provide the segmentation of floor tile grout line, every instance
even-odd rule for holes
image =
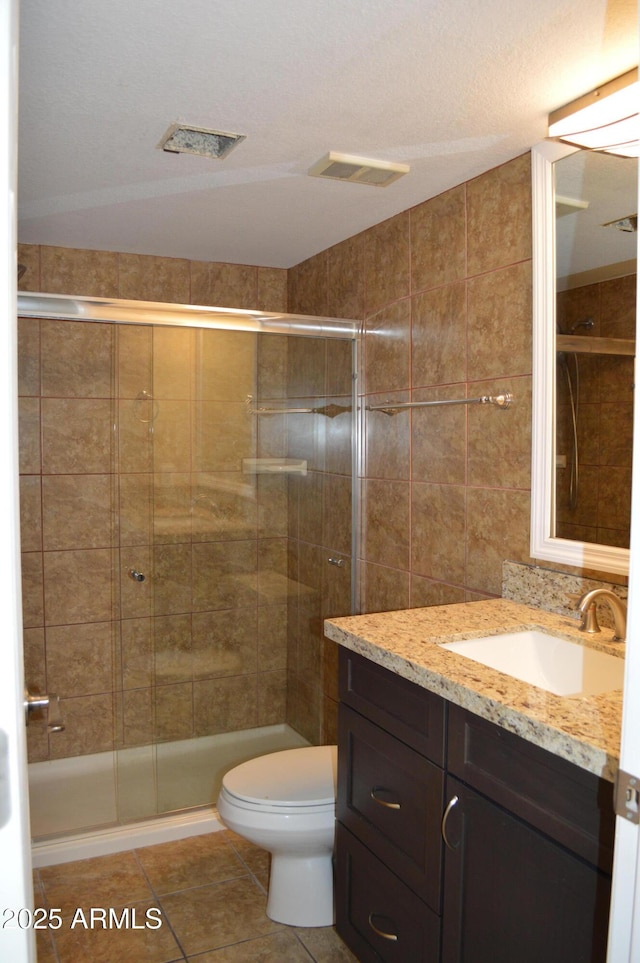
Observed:
[[[146,903],[155,901],[162,911],[162,917],[175,941],[176,948],[180,956],[172,956],[170,960],[163,961],[166,963],[187,963],[187,955],[185,950],[177,936],[169,919],[165,912],[159,897],[134,848],[128,851],[133,857],[135,863],[141,872],[149,890],[147,894],[132,899],[120,896],[117,901],[118,906],[130,907],[140,903]],[[39,879],[44,901],[48,908],[51,908],[50,899],[47,895],[45,881]],[[61,960],[55,933],[52,933],[54,950],[57,963],[61,963]],[[78,907],[85,904],[84,894],[80,893],[76,900]]]
[[[250,879],[252,883],[263,896],[268,895],[267,891],[245,857],[232,839],[225,838],[222,849],[232,853],[245,871],[239,875],[228,876],[223,879],[214,880],[160,894],[152,881],[150,873],[146,869],[138,849],[132,848],[129,852],[149,891],[147,895],[133,899],[121,899],[123,906],[146,902],[154,902],[161,909],[163,921],[174,940],[177,952],[182,955],[174,957],[164,963],[188,963],[189,957],[165,910],[164,900],[175,895],[185,895],[207,887],[220,885],[243,879]],[[311,963],[317,963],[317,958],[307,945],[296,927],[277,927],[274,932],[290,932],[298,945],[304,952],[304,957]],[[45,883],[37,869],[34,873],[34,890],[47,906],[50,902]],[[266,934],[259,935],[248,935],[224,946],[231,947],[246,943],[250,944]],[[55,935],[52,934],[51,942],[54,957],[57,963],[62,963]],[[78,894],[78,903],[84,903],[83,894]],[[206,953],[220,949],[224,947],[213,947]]]
[[[49,932],[50,940],[50,945],[51,945],[55,960],[55,963],[61,963],[61,960],[55,936],[55,932],[51,931]]]
[[[188,955],[173,926],[163,904],[163,897],[168,897],[185,894],[208,887],[216,885],[221,885],[238,880],[249,878],[262,894],[266,895],[264,888],[256,877],[251,871],[248,865],[230,840],[225,839],[225,846],[233,851],[247,872],[237,876],[231,876],[221,880],[217,880],[168,892],[163,894],[158,893],[151,880],[138,853],[135,849],[131,851],[149,886],[154,898],[162,910],[163,918],[175,940],[177,945],[183,956],[184,961],[188,961]],[[249,941],[255,937],[248,937],[243,939],[224,945],[232,946]],[[223,947],[215,947],[205,952],[219,949]]]
[[[296,929],[294,927],[293,932],[296,939],[302,948],[313,962],[313,963],[317,963],[317,958],[313,955],[309,949],[305,944]]]
[[[228,883],[250,878],[255,883],[252,874],[249,874],[209,883],[187,889],[164,894],[166,896],[181,895],[197,891],[206,887],[217,886],[222,886]],[[227,948],[234,947],[245,943],[249,943],[265,935],[273,935],[271,934],[260,934],[260,936],[253,935],[228,943],[220,944],[198,952],[196,956],[211,953]],[[190,959],[194,959],[193,953],[190,958],[184,949],[171,923],[162,903],[162,896],[155,895],[163,914],[163,919],[167,922],[179,948],[182,952],[185,963]]]
[[[253,881],[253,875],[249,871],[217,880],[211,880],[207,882],[186,886],[182,888],[160,893],[155,889],[152,889],[152,895],[156,898],[160,899],[164,897],[175,896],[181,895],[208,887],[221,885],[250,877]],[[129,902],[140,902],[143,900],[137,899]],[[263,892],[265,891],[260,887]]]
[[[137,850],[131,850],[135,860],[148,884],[157,905],[162,910],[162,917],[175,941],[178,948],[182,956],[182,960],[177,959],[172,963],[181,963],[188,960],[186,951],[179,938],[162,903],[161,899],[155,888],[140,859]],[[169,896],[174,894],[165,894]]]
[[[234,844],[232,840],[225,840],[226,844],[230,847],[238,858],[262,893],[266,896],[268,896],[268,890],[263,886],[258,877],[252,870],[249,864]]]
[[[145,869],[144,864],[138,855],[140,849],[134,849],[130,851],[135,854],[136,860],[140,867],[154,895],[158,898],[162,896],[176,895],[185,893],[191,890],[203,888],[204,886],[215,885],[244,878],[248,875],[253,877],[254,875],[250,868],[228,840],[225,840],[225,846],[232,849],[244,868],[245,872],[227,876],[222,879],[210,880],[204,883],[198,883],[194,885],[188,885],[178,889],[168,891],[162,894],[158,893]],[[171,845],[169,844],[158,844],[161,845]]]
[[[42,879],[38,868],[33,868],[33,874],[34,896],[34,906],[38,906],[40,901],[43,907],[48,910],[52,908],[47,895],[46,888]],[[55,959],[55,963],[61,963],[60,957],[56,940],[55,931],[49,930],[50,943],[52,947]]]

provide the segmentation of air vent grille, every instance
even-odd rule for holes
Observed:
[[[606,227],[611,227],[626,233],[636,233],[638,226],[638,217],[637,212],[605,223],[601,226]]]
[[[173,123],[169,128],[157,146],[164,151],[175,153],[188,153],[218,159],[226,157],[235,146],[245,139],[245,135],[182,125]]]
[[[329,152],[308,170],[309,175],[355,183],[360,183],[380,187],[386,187],[411,170],[408,165],[348,155],[335,152]]]

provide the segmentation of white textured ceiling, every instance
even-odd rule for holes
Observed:
[[[556,221],[556,273],[559,281],[572,287],[587,282],[582,272],[598,270],[608,265],[620,265],[637,259],[637,233],[629,233],[607,225],[614,220],[621,220],[638,212],[638,163],[636,159],[595,152],[578,151],[556,162],[554,166],[556,191],[558,195],[580,201],[589,205],[584,209],[576,208]]]
[[[545,137],[547,113],[638,63],[636,0],[177,0],[21,0],[19,190],[19,239],[24,242],[286,267],[521,153]],[[410,173],[385,189],[308,177],[307,169],[329,150],[409,163]],[[166,153],[155,147],[173,121],[247,135],[225,161]]]

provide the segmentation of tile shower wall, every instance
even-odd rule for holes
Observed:
[[[21,492],[26,672],[30,686],[60,693],[67,730],[49,739],[41,727],[29,727],[31,759],[53,758],[284,721],[286,710],[286,618],[288,606],[286,478],[239,474],[239,454],[274,453],[274,439],[246,413],[245,394],[261,392],[265,378],[277,394],[287,393],[274,382],[286,372],[287,339],[278,339],[264,351],[255,336],[206,331],[146,328],[26,319],[20,321]],[[224,305],[246,303],[267,310],[285,309],[285,272],[269,269],[175,261],[129,255],[20,246],[19,258],[28,268],[21,289]],[[141,584],[127,576],[131,567],[155,575]],[[221,560],[232,561],[233,577],[221,573]]]
[[[485,406],[426,408],[389,416],[378,411],[366,414],[362,478],[363,509],[360,594],[362,612],[468,600],[501,594],[502,560],[529,561],[532,300],[531,293],[531,213],[530,158],[527,154],[373,227],[313,257],[289,270],[289,310],[362,319],[365,333],[359,391],[364,404],[472,397],[511,390],[516,404],[507,411]],[[334,648],[325,640],[324,669],[327,731],[335,705]]]
[[[579,390],[577,412],[579,467],[578,498],[573,508],[569,499],[570,467],[573,450],[571,408],[564,368],[560,367],[558,373],[558,453],[566,456],[567,468],[557,468],[557,534],[563,537],[629,548],[633,420],[634,356],[580,354],[567,358],[574,378],[573,358],[578,360]],[[574,324],[589,319],[593,321],[592,329],[577,328],[575,336],[614,338],[635,341],[636,308],[636,274],[566,290],[557,296],[557,315],[561,331],[570,331]]]
[[[288,406],[293,407],[319,407],[328,413],[287,415],[287,455],[307,460],[307,476],[289,476],[289,524],[288,573],[295,592],[290,596],[288,625],[288,722],[312,742],[332,743],[336,741],[334,705],[337,694],[337,661],[328,668],[325,677],[331,700],[323,691],[323,619],[349,613],[351,601],[351,531],[352,343],[340,341],[290,339],[288,350]]]

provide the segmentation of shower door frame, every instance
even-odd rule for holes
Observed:
[[[145,326],[153,328],[187,328],[282,336],[309,337],[319,340],[351,341],[351,480],[350,610],[352,615],[358,611],[359,597],[358,559],[359,553],[360,489],[358,479],[362,456],[361,431],[361,416],[357,402],[357,386],[358,356],[361,335],[357,322],[347,320],[246,310],[95,298],[20,292],[18,296],[17,317],[63,321],[103,322],[112,325]],[[158,746],[154,738],[151,748]]]

